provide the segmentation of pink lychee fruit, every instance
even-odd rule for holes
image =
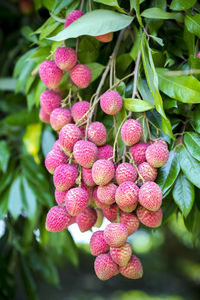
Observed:
[[[85,184],[82,180],[81,184],[81,188],[83,188],[89,195],[89,200],[88,205],[93,205],[94,203],[93,192],[93,188],[86,185]]]
[[[116,204],[112,204],[111,206],[105,208],[104,207],[102,211],[104,216],[111,222],[116,221],[117,217],[118,210],[118,206]]]
[[[74,165],[64,164],[60,164],[55,170],[53,178],[54,184],[56,188],[57,189],[61,191],[66,190],[67,190],[72,187],[75,183],[78,176],[78,171],[76,166]]]
[[[72,120],[70,110],[65,108],[57,108],[53,110],[50,116],[50,123],[52,127],[55,131],[59,131],[63,126],[71,122]]]
[[[99,230],[99,231],[94,232],[92,236],[91,235],[90,244],[90,251],[93,256],[97,256],[101,254],[105,253],[109,251],[109,246],[106,242],[104,238],[104,231]]]
[[[42,92],[40,96],[40,102],[41,106],[43,109],[47,114],[51,114],[53,110],[60,107],[61,102],[62,98],[60,94],[52,90],[46,90]]]
[[[90,103],[87,101],[79,101],[81,102],[77,102],[73,105],[71,110],[72,116],[74,120],[74,122],[78,122],[80,119],[83,123],[83,121],[87,120],[87,116],[86,116],[83,118],[82,118],[88,111],[90,107]]]
[[[102,34],[104,35],[95,36],[95,38],[101,42],[107,43],[108,42],[112,41],[113,37],[113,32],[109,32],[111,33]]]
[[[67,27],[76,20],[84,15],[82,12],[82,11],[77,10],[73,10],[73,11],[69,13],[66,19],[64,26],[65,29]]]
[[[138,169],[139,172],[142,177],[145,181],[155,181],[155,180],[157,176],[157,169],[154,168],[150,166],[151,165],[146,162],[142,162],[144,163],[139,164]]]
[[[82,177],[83,181],[87,186],[92,187],[96,186],[96,185],[92,177],[92,169],[82,168]]]
[[[97,228],[101,227],[101,226],[103,222],[103,216],[104,218],[103,214],[102,209],[98,208],[96,208],[97,218],[96,223],[95,221],[94,227],[99,227]]]
[[[153,140],[153,143],[158,143],[162,144],[162,145],[167,147],[168,148],[167,142],[165,141],[161,138],[157,138]]]
[[[94,182],[98,185],[105,185],[109,183],[114,177],[115,173],[115,170],[113,162],[104,159],[100,159],[95,162],[92,167],[92,175]]]
[[[132,155],[133,158],[135,163],[136,164],[138,165],[146,161],[146,157],[145,154],[146,150],[150,144],[151,143],[140,142],[136,144],[131,147],[130,148],[129,150]]]
[[[119,270],[121,274],[125,277],[132,279],[138,279],[142,277],[143,275],[143,270],[142,265],[139,259],[134,255],[132,255],[128,264],[124,267],[120,267]]]
[[[110,255],[110,254],[105,253],[107,254],[100,254],[100,255],[96,257],[94,265],[95,272],[97,276],[100,280],[107,280],[118,274],[118,268],[117,264],[113,261]]]
[[[129,119],[122,125],[121,132],[121,136],[123,141],[127,146],[131,146],[137,143],[138,143],[141,138],[143,133],[143,129],[141,125],[138,121],[133,119]]]
[[[79,128],[81,132],[81,139],[85,139],[85,134],[86,130],[85,126],[83,126],[79,127]]]
[[[105,203],[106,205],[110,205],[114,203],[115,201],[115,195],[117,188],[117,187],[114,183],[110,183],[104,186],[98,186],[97,191],[97,195],[101,202]]]
[[[152,167],[157,168],[161,167],[167,162],[169,157],[169,153],[168,148],[164,145],[160,143],[154,143],[147,148],[146,153],[146,159],[147,161]]]
[[[95,161],[96,161],[98,152],[97,146],[93,143],[88,141],[81,140],[77,142],[76,142],[75,146],[74,144],[73,153],[74,157],[77,163],[81,165],[82,167],[87,168],[91,168]]]
[[[124,224],[118,223],[111,223],[107,225],[104,231],[104,238],[107,244],[112,247],[119,247],[125,244],[126,240],[128,236],[128,232],[127,228]]]
[[[129,213],[121,212],[120,217],[120,223],[124,224],[124,226],[125,224],[128,230],[128,234],[129,236],[135,232],[136,232],[139,226],[139,221],[137,217],[132,213]]]
[[[141,188],[140,187],[139,192],[138,199],[139,197],[139,202],[142,206],[151,211],[157,211],[160,207],[162,203],[162,192],[159,186],[159,185],[154,182],[150,181],[147,181],[147,182],[143,184]]]
[[[131,246],[127,241],[125,244],[120,247],[110,247],[110,253],[111,257],[115,263],[117,263],[119,266],[124,267],[127,265],[130,259],[132,254],[132,250]]]
[[[102,122],[93,122],[89,125],[88,129],[87,134],[88,141],[89,140],[98,146],[101,146],[105,144],[106,143],[107,135],[106,129]]]
[[[138,176],[136,168],[131,164],[126,162],[124,163],[119,164],[116,170],[116,172],[115,177],[118,184],[119,185],[126,181],[130,181],[134,182],[137,178]]]
[[[77,56],[76,52],[73,48],[67,47],[58,47],[55,53],[55,57],[54,57],[56,65],[58,66],[58,68],[64,71],[67,71],[71,69],[75,66],[77,60]]]
[[[71,221],[71,217],[67,211],[65,207],[57,206],[53,206],[49,211],[46,218],[46,222],[45,226],[47,231],[54,232],[58,232],[63,230],[67,228],[69,225]]]
[[[61,147],[64,151],[68,152],[72,151],[75,144],[75,143],[81,139],[81,132],[79,128],[76,125],[72,124],[66,124],[61,130],[59,134],[59,140]]]
[[[95,187],[93,193],[93,198],[95,203],[98,208],[103,209],[109,207],[108,205],[103,202],[101,202],[97,195],[97,191],[98,187]]]
[[[57,139],[53,145],[52,150],[61,150],[59,139],[58,141]]]
[[[62,164],[66,164],[68,159],[68,158],[64,152],[60,150],[51,150],[47,155],[45,159],[45,166],[49,173],[54,174],[55,170],[58,166]]]
[[[122,109],[123,103],[122,97],[120,96],[118,92],[111,90],[106,92],[101,96],[100,103],[101,108],[106,114],[110,115],[114,115],[116,114]]]
[[[44,84],[44,85],[50,89],[52,89],[57,88],[62,78],[62,72],[57,66],[54,61],[50,61],[48,60],[41,63],[39,69],[39,73],[41,80]]]
[[[55,190],[55,199],[58,205],[63,206],[65,206],[65,199],[67,191],[66,190],[64,191],[60,191],[56,189]]]
[[[72,188],[68,191],[66,195],[65,202],[66,208],[70,215],[75,216],[79,215],[86,207],[88,205],[89,197],[89,196],[85,189],[84,189],[80,187],[75,187],[77,188]]]
[[[137,209],[137,216],[140,222],[146,226],[149,227],[155,228],[160,226],[162,222],[162,210],[160,209],[154,212],[152,211],[150,211],[145,208],[141,206],[140,205]]]
[[[111,145],[107,144],[106,145],[99,147],[98,148],[98,159],[107,159],[105,160],[112,158],[113,156],[113,147]]]
[[[39,116],[40,120],[45,123],[50,123],[50,115],[46,113],[44,109],[41,107],[40,109]]]
[[[84,232],[91,229],[94,225],[97,219],[97,214],[95,209],[89,206],[87,206],[78,216],[77,214],[76,221],[77,223],[81,232]]]
[[[72,70],[71,68],[70,75],[71,79],[75,85],[76,84],[78,87],[83,88],[87,88],[89,85],[91,81],[92,76],[91,69],[87,66],[83,64],[77,64]]]
[[[131,212],[135,210],[137,206],[138,202],[138,197],[139,189],[137,185],[131,181],[126,181],[119,185],[119,186],[116,191],[115,198],[117,204],[122,211],[127,212]]]

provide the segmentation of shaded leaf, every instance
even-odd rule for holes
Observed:
[[[14,218],[16,219],[20,214],[23,207],[21,189],[21,177],[19,176],[15,178],[11,185],[9,193],[8,208],[9,211],[13,217]]]
[[[91,69],[92,75],[91,82],[95,81],[101,74],[105,68],[106,67],[101,64],[95,62],[93,63],[87,64],[87,66]]]
[[[185,20],[185,24],[187,28],[187,30],[191,33],[197,35],[200,39],[200,14],[197,14],[193,16],[188,14],[187,16],[186,14]]]
[[[175,10],[186,10],[192,7],[196,2],[196,0],[189,0],[191,1],[185,0],[172,0],[171,4],[170,5],[170,9]]]
[[[7,143],[4,141],[0,141],[0,168],[4,173],[7,169],[7,167],[10,156],[10,150]]]
[[[170,13],[163,10],[159,8],[155,7],[153,8],[149,8],[143,11],[141,15],[142,16],[146,18],[157,19],[174,19],[178,21],[179,22],[183,22],[183,15],[180,13]]]
[[[197,133],[191,132],[186,132],[184,136],[184,142],[186,146],[186,147],[192,156],[199,161],[200,161],[200,137]]]

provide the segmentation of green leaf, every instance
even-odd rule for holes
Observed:
[[[0,90],[7,91],[15,91],[16,87],[16,79],[12,78],[8,78],[10,77],[6,78],[1,78],[0,81]]]
[[[136,12],[136,15],[138,22],[142,28],[142,25],[143,27],[142,20],[140,13],[140,3],[144,2],[140,0],[135,0],[131,2],[131,8],[134,8]]]
[[[37,110],[32,110],[31,112],[27,112],[27,110],[25,109],[19,112],[14,114],[10,114],[9,116],[4,119],[4,121],[10,125],[21,126],[27,125],[33,123],[35,123],[39,121],[38,112]]]
[[[99,55],[99,48],[100,44],[99,41],[92,37],[88,37],[90,36],[86,37],[83,37],[80,42],[79,44],[78,51],[78,59],[79,59],[81,63],[85,64],[93,62],[96,62]]]
[[[188,14],[187,16],[186,14],[185,20],[185,24],[187,28],[187,30],[191,33],[197,35],[200,39],[200,14],[196,14],[195,16],[192,16]]]
[[[46,59],[50,54],[50,48],[49,46],[47,47],[42,47],[37,49],[30,57],[31,60],[38,64],[39,64],[45,60],[46,60]]]
[[[180,173],[178,177],[174,186],[173,193],[173,197],[176,204],[177,204],[184,216],[184,217],[188,217],[187,216],[191,210],[194,202],[194,188],[193,184],[189,182],[183,173]]]
[[[120,7],[117,0],[94,0],[94,2],[95,2],[103,4],[114,7],[115,8],[120,12],[124,13],[125,11],[121,8]]]
[[[29,185],[25,177],[24,176],[22,180],[24,195],[25,200],[24,207],[24,211],[26,214],[28,218],[33,219],[35,216],[37,208],[37,202],[36,197]]]
[[[199,238],[200,228],[199,223],[200,225],[200,212],[196,204],[194,204],[192,209],[190,213],[184,221],[185,224],[187,228],[191,233],[192,231],[193,236],[192,237],[195,242],[195,239]],[[196,194],[195,196],[197,196]]]
[[[197,105],[194,111],[194,116],[192,122],[193,120],[193,125],[195,129],[199,134],[200,132],[200,105]]]
[[[172,0],[170,7],[170,9],[175,10],[186,10],[190,8],[195,5],[196,1],[197,0],[189,0],[191,1],[185,0]]]
[[[101,74],[105,68],[106,67],[98,63],[93,62],[95,63],[92,63],[86,65],[91,69],[92,75],[92,77],[91,82],[95,81]]]
[[[143,17],[153,19],[174,19],[178,21],[179,22],[183,22],[184,19],[182,14],[180,13],[170,13],[163,10],[159,8],[153,7],[155,8],[149,8],[143,11],[141,15]]]
[[[65,9],[74,1],[72,0],[65,0],[59,1],[61,0],[58,0],[54,1],[54,4],[52,10],[54,13],[54,14],[58,14],[63,8]]]
[[[166,73],[170,70],[162,68],[156,68],[159,80],[159,87],[161,91],[167,95],[172,98],[180,101],[184,103],[200,103],[200,83],[195,77],[191,76],[167,76]]]
[[[7,169],[8,163],[10,156],[10,150],[7,143],[4,141],[0,141],[0,168],[4,173]]]
[[[14,77],[15,77],[19,76],[23,68],[25,63],[26,63],[28,58],[37,50],[37,48],[33,48],[35,49],[32,49],[28,51],[23,55],[19,58],[15,66],[14,71]]]
[[[17,81],[16,88],[16,92],[19,92],[20,90],[25,84],[27,80],[27,79],[34,68],[35,66],[35,62],[31,61],[32,60],[28,60],[25,64],[23,64],[20,74]]]
[[[144,100],[129,98],[125,98],[123,99],[125,107],[125,108],[130,111],[135,112],[142,112],[153,109],[154,107],[153,105],[148,102],[144,101]]]
[[[192,132],[187,132],[184,136],[184,142],[188,150],[193,157],[199,161],[200,161],[200,138],[199,134]]]
[[[45,128],[43,131],[42,135],[42,139],[41,143],[42,151],[45,157],[46,157],[47,154],[52,150],[53,144],[54,144],[56,140],[53,134],[52,135],[52,131],[48,128]]]
[[[85,14],[85,15],[73,22],[70,26],[66,28],[55,36],[49,39],[59,41],[71,38],[76,38],[79,36],[85,35],[96,36],[120,30],[128,26],[132,22],[133,18],[124,14],[117,13],[113,11],[109,10],[104,10],[100,9],[98,10],[94,10]]]
[[[23,205],[22,201],[21,186],[21,176],[19,176],[15,178],[10,188],[9,195],[9,199],[8,208],[11,214],[15,219],[20,215]]]
[[[141,29],[139,32],[135,26],[134,27],[134,43],[132,48],[130,52],[130,54],[131,58],[135,61],[137,57],[138,53],[140,49],[140,46],[142,37],[142,33]]]

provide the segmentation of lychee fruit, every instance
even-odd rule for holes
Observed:
[[[124,267],[120,267],[119,270],[121,274],[125,277],[132,279],[137,279],[141,278],[143,274],[143,270],[142,265],[139,259],[134,255],[132,255],[128,264]]]
[[[109,32],[111,33],[102,34],[104,35],[95,36],[95,38],[101,42],[105,42],[104,43],[112,41],[113,37],[113,32]]]
[[[147,209],[153,211],[157,211],[160,207],[162,203],[162,192],[160,188],[156,183],[151,181],[147,181],[147,182],[143,184],[141,188],[139,190],[139,196],[138,194],[139,202],[140,204]]]
[[[71,122],[72,120],[71,114],[69,109],[63,108],[57,108],[53,110],[50,116],[50,123],[52,127],[55,131],[59,131],[63,126]]]
[[[41,80],[44,84],[44,85],[50,89],[52,89],[57,88],[62,78],[62,72],[57,66],[54,61],[50,61],[48,60],[41,63],[39,69],[39,73]]]
[[[77,142],[76,142],[75,146],[74,144],[73,153],[74,157],[77,163],[81,165],[82,167],[87,168],[91,168],[95,161],[96,161],[97,157],[98,150],[96,145],[94,143],[87,141],[81,140]]]
[[[146,153],[146,159],[147,161],[152,167],[157,168],[162,167],[168,160],[169,156],[169,152],[167,147],[161,143],[154,143],[147,148]]]
[[[56,189],[55,190],[55,199],[58,205],[63,206],[65,206],[65,197],[67,192],[66,190],[62,191],[60,191]]]
[[[89,200],[88,205],[90,205],[94,204],[93,192],[93,188],[86,185],[85,184],[84,182],[81,182],[81,188],[83,188],[89,195]]]
[[[67,71],[71,69],[75,66],[77,60],[77,56],[76,52],[73,48],[67,47],[58,47],[55,53],[55,57],[54,57],[56,65],[60,68],[58,69],[60,69],[64,71]]]
[[[97,191],[97,195],[101,202],[105,203],[106,205],[110,205],[114,203],[115,201],[115,195],[117,188],[117,186],[113,183],[109,183],[108,185],[102,186],[98,186]]]
[[[139,164],[138,169],[139,172],[142,177],[145,181],[155,181],[155,180],[157,176],[157,169],[154,168],[150,166],[151,165],[146,162],[142,162],[144,163]]]
[[[87,116],[86,116],[82,119],[82,118],[88,111],[90,107],[90,103],[87,101],[79,101],[81,102],[77,102],[73,105],[71,110],[72,116],[74,120],[74,122],[78,122],[80,120],[84,121],[87,120]]]
[[[126,240],[128,236],[128,232],[127,228],[124,224],[118,223],[111,223],[107,225],[104,231],[104,238],[107,244],[112,247],[119,247],[125,244]]]
[[[107,254],[100,254],[100,255],[96,257],[94,265],[95,272],[97,276],[100,280],[107,280],[116,275],[117,273],[118,275],[118,268],[117,264],[113,261],[110,255],[110,254],[105,253]]]
[[[42,92],[40,96],[40,103],[42,108],[47,114],[51,114],[53,110],[60,107],[61,102],[62,98],[60,94],[52,90],[46,90]]]
[[[137,217],[132,213],[129,213],[121,212],[120,217],[120,223],[124,224],[125,225],[126,225],[128,232],[128,234],[129,236],[135,232],[136,232],[139,226],[139,221]]]
[[[165,140],[164,142],[164,140],[160,138],[157,138],[153,140],[153,143],[158,143],[162,144],[162,145],[167,147],[168,149],[168,146],[166,142]]]
[[[40,109],[39,116],[40,120],[45,123],[50,123],[50,115],[46,113],[44,109],[41,107]]]
[[[49,211],[46,217],[46,222],[45,226],[47,231],[54,232],[58,232],[63,230],[67,228],[69,225],[71,221],[71,217],[68,213],[65,207],[57,206],[53,206]]]
[[[106,114],[110,115],[114,115],[116,114],[122,109],[123,103],[122,97],[120,96],[118,92],[111,90],[112,91],[108,91],[103,94],[100,99],[100,104],[101,108]]]
[[[98,187],[95,187],[93,193],[93,198],[95,203],[98,208],[103,209],[108,207],[108,205],[107,205],[103,202],[101,202],[97,195],[97,191]]]
[[[100,122],[93,122],[89,125],[88,129],[87,134],[88,141],[89,140],[98,146],[101,146],[105,144],[106,143],[107,135],[106,129],[104,125]]]
[[[107,159],[105,160],[112,158],[113,156],[113,147],[111,145],[107,144],[106,145],[99,147],[98,148],[98,159]]]
[[[120,266],[123,267],[127,265],[130,259],[132,254],[132,250],[131,246],[127,241],[125,244],[120,247],[110,247],[110,253],[111,257],[115,263],[116,263]]]
[[[113,178],[115,174],[115,170],[113,162],[104,159],[100,159],[95,162],[92,167],[92,175],[94,182],[98,185],[105,185],[109,183]]]
[[[59,134],[59,140],[61,147],[64,151],[68,152],[72,151],[75,144],[75,143],[81,139],[81,132],[79,128],[76,125],[72,124],[66,124],[61,130]]]
[[[96,186],[96,185],[92,177],[92,169],[82,168],[82,177],[83,181],[87,186],[92,187]]]
[[[115,198],[117,204],[122,211],[127,212],[131,212],[135,210],[137,206],[138,202],[138,195],[139,189],[137,185],[131,181],[127,181],[119,185],[119,186],[116,191]]]
[[[118,206],[116,204],[112,204],[111,206],[105,208],[104,207],[102,211],[104,216],[111,222],[116,221],[117,217],[118,210]]]
[[[95,208],[96,210],[97,215],[97,219],[94,225],[94,227],[99,227],[97,228],[101,227],[101,226],[103,222],[103,216],[104,218],[102,211],[103,210],[99,208]]]
[[[146,157],[145,154],[146,150],[150,144],[151,143],[140,142],[136,144],[131,147],[130,148],[129,150],[132,155],[133,158],[135,163],[136,164],[138,165],[146,161]]]
[[[134,182],[137,178],[138,176],[136,168],[132,165],[132,164],[124,162],[126,163],[122,163],[117,167],[115,177],[118,184],[119,185],[126,181],[130,181]]]
[[[67,163],[68,158],[65,153],[60,150],[51,150],[47,155],[45,159],[45,166],[49,173],[54,174],[55,170],[59,165]]]
[[[76,20],[84,15],[82,12],[82,11],[77,10],[73,10],[73,11],[69,13],[66,19],[64,26],[65,29],[67,27]]]
[[[147,210],[147,209],[141,206],[140,205],[137,209],[137,216],[140,222],[146,226],[149,227],[155,228],[160,226],[162,222],[162,212],[161,208],[155,212]]]
[[[59,139],[58,141],[57,139],[53,145],[52,150],[61,150]]]
[[[122,125],[121,132],[121,136],[123,141],[127,146],[131,146],[137,143],[138,143],[141,138],[143,133],[143,129],[141,125],[138,121],[133,119],[129,119]]]
[[[61,191],[66,190],[67,190],[72,187],[75,183],[78,176],[78,171],[76,166],[74,165],[64,164],[60,164],[55,170],[53,178],[54,184],[56,188],[57,189]]]
[[[94,232],[92,236],[91,235],[90,244],[90,251],[93,256],[97,256],[101,254],[105,253],[109,251],[109,246],[106,242],[104,238],[104,231],[99,231],[101,230]]]
[[[66,208],[70,215],[75,216],[79,215],[86,207],[88,205],[89,197],[89,196],[85,189],[84,189],[80,187],[75,187],[77,188],[72,188],[68,191],[66,195],[65,202]]]
[[[87,88],[89,85],[91,81],[92,75],[91,71],[89,67],[83,64],[77,64],[72,70],[71,68],[70,75],[71,79],[75,85],[76,84],[78,87],[83,88]]]
[[[92,227],[95,223],[97,219],[97,214],[95,209],[89,206],[87,206],[78,216],[77,214],[76,221],[77,223],[81,232],[84,232],[92,228]]]

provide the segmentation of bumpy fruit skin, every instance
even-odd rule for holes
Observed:
[[[83,188],[89,195],[89,200],[88,205],[94,204],[93,193],[93,188],[88,186],[83,183],[85,182],[81,182],[81,188]]]
[[[57,108],[53,110],[50,116],[50,123],[52,127],[55,131],[59,131],[63,126],[71,122],[72,120],[71,114],[69,109],[63,108]]]
[[[168,160],[169,156],[169,152],[166,146],[160,143],[154,143],[147,148],[146,153],[146,159],[147,161],[152,167],[157,168],[162,167]]]
[[[53,110],[60,107],[61,102],[62,98],[60,94],[52,90],[46,90],[42,92],[40,96],[40,102],[41,106],[43,109],[47,114],[51,114]]]
[[[71,69],[75,66],[77,60],[77,56],[76,52],[73,48],[67,47],[58,47],[55,53],[55,57],[54,57],[56,65],[60,68],[58,69],[60,69],[64,71],[67,71]]]
[[[107,91],[101,96],[100,103],[101,108],[106,114],[110,115],[114,115],[118,113],[122,108],[123,104],[123,101],[121,97],[118,92],[114,91]]]
[[[74,122],[78,122],[81,119],[83,121],[87,120],[87,116],[82,119],[82,118],[88,111],[90,107],[90,103],[87,101],[79,101],[81,102],[76,102],[72,107],[71,111]]]
[[[93,143],[88,141],[80,140],[74,145],[73,152],[74,157],[77,163],[81,165],[82,167],[87,168],[91,168],[95,161],[96,161],[98,152],[97,146]]]
[[[109,183],[108,185],[102,186],[98,186],[97,191],[97,195],[101,202],[105,203],[106,205],[110,205],[114,203],[115,201],[115,195],[117,188],[117,186],[113,183]]]
[[[83,64],[77,64],[72,70],[71,68],[70,75],[71,79],[75,85],[76,84],[78,87],[83,88],[87,88],[89,86],[91,79],[92,75],[91,71],[89,67]]]
[[[129,213],[121,212],[120,217],[120,223],[124,224],[125,225],[126,225],[128,232],[128,234],[129,236],[135,232],[136,232],[139,226],[139,221],[137,217],[132,213]]]
[[[139,203],[144,207],[149,210],[153,211],[157,211],[160,207],[162,203],[162,192],[160,188],[155,182],[147,181],[147,182],[143,184],[141,188],[139,190]]]
[[[98,185],[105,185],[109,183],[113,178],[115,174],[115,171],[114,164],[110,161],[103,159],[99,159],[101,160],[97,160],[92,167],[92,175],[94,182]]]
[[[59,165],[67,163],[68,158],[67,157],[65,153],[60,150],[51,150],[47,155],[45,159],[45,166],[49,173],[54,174],[55,170]]]
[[[139,259],[134,255],[132,255],[130,260],[126,267],[120,267],[119,270],[121,274],[125,277],[132,279],[137,279],[141,278],[143,274],[143,270],[142,265]]]
[[[50,123],[50,115],[46,113],[44,109],[42,107],[40,108],[39,117],[42,122],[49,124],[47,123]]]
[[[97,219],[97,214],[95,209],[89,206],[88,206],[76,217],[76,221],[78,225],[81,232],[84,232],[92,228],[92,227],[95,223]]]
[[[97,276],[100,280],[107,280],[116,275],[117,273],[118,275],[118,268],[117,264],[113,261],[110,255],[111,254],[102,254],[96,257],[94,265],[95,272]]]
[[[130,181],[134,182],[137,178],[138,176],[136,168],[132,165],[132,164],[124,162],[126,163],[122,163],[117,167],[115,177],[118,184],[119,185],[126,181]]]
[[[99,208],[95,208],[96,210],[97,215],[97,219],[94,225],[94,227],[100,228],[103,222],[103,216],[104,218],[102,211],[103,210]]]
[[[54,89],[57,88],[62,78],[62,72],[57,66],[54,61],[50,61],[48,60],[41,63],[39,69],[39,73],[41,80],[44,84],[44,85],[50,89]]]
[[[107,225],[104,231],[104,238],[107,244],[112,247],[119,247],[125,244],[126,240],[128,236],[128,232],[127,228],[124,224],[118,223],[112,223],[108,225]]]
[[[137,143],[138,143],[141,138],[143,133],[143,129],[141,125],[138,121],[133,119],[129,119],[122,125],[121,132],[121,136],[123,141],[127,146],[131,146]]]
[[[135,163],[136,164],[138,165],[146,161],[146,157],[145,154],[146,150],[150,144],[151,143],[140,142],[136,144],[131,147],[130,148],[129,150],[132,155],[133,158]]]
[[[96,186],[96,185],[92,177],[92,169],[82,168],[82,177],[83,181],[87,186],[92,187]]]
[[[68,152],[72,151],[75,144],[77,142],[81,139],[81,132],[79,128],[76,125],[72,124],[66,124],[61,130],[59,134],[59,140],[61,147],[64,151]]]
[[[138,167],[138,170],[140,174],[146,182],[147,181],[155,181],[155,180],[157,176],[157,169],[154,168],[150,166],[147,162],[145,162],[141,163]]]
[[[58,205],[61,206],[65,206],[65,199],[67,191],[66,190],[64,191],[60,191],[56,189],[55,190],[55,199]]]
[[[52,150],[61,150],[59,139],[58,141],[57,139],[53,145]]]
[[[116,202],[120,209],[125,212],[132,212],[136,208],[138,201],[138,195],[139,189],[137,185],[131,181],[127,181],[123,183],[117,188],[117,189],[115,197]]]
[[[107,135],[106,129],[104,125],[100,122],[93,122],[89,125],[87,133],[88,140],[89,140],[98,146],[101,146],[105,144],[106,143]]]
[[[155,228],[160,226],[162,222],[162,210],[160,209],[154,212],[150,211],[145,208],[141,206],[140,205],[137,209],[137,216],[140,222],[146,226],[148,227]]]
[[[101,42],[105,42],[104,43],[112,41],[113,37],[113,32],[109,32],[111,33],[102,34],[104,35],[95,36],[95,38]]]
[[[57,206],[53,206],[49,211],[46,218],[46,222],[45,226],[47,231],[53,232],[57,232],[61,231],[65,229],[69,226],[72,217],[69,215],[65,207]]]
[[[104,216],[111,222],[116,221],[117,217],[118,208],[116,204],[112,204],[111,206],[107,207],[102,210]]]
[[[117,263],[119,266],[124,267],[127,265],[131,257],[132,253],[132,249],[130,244],[126,242],[123,246],[119,247],[110,247],[110,253],[111,257],[115,263]]]
[[[82,12],[82,11],[77,10],[73,10],[73,11],[69,13],[66,19],[64,26],[65,29],[67,27],[76,20],[84,15]]]
[[[158,143],[162,144],[162,145],[167,147],[168,148],[167,142],[160,138],[157,138],[153,140],[153,143]]]
[[[98,147],[98,159],[107,159],[105,160],[112,158],[113,156],[113,147],[111,145],[107,144],[101,147]]]
[[[75,165],[64,164],[60,164],[55,170],[53,178],[54,184],[56,188],[57,189],[61,191],[66,190],[67,190],[72,187],[75,183],[76,179],[78,176],[78,171]]]
[[[95,187],[93,193],[93,198],[95,203],[98,208],[103,209],[108,207],[108,205],[107,205],[103,202],[101,202],[97,195],[97,191],[98,187]]]
[[[65,202],[66,208],[70,215],[75,216],[79,215],[86,207],[88,205],[89,197],[89,196],[85,189],[84,189],[80,187],[76,187],[78,188],[73,188],[68,191],[66,195]]]
[[[105,253],[109,251],[109,246],[106,242],[104,238],[104,232],[100,230],[95,232],[94,232],[92,236],[91,235],[90,244],[90,251],[93,256],[97,256],[101,254]]]

